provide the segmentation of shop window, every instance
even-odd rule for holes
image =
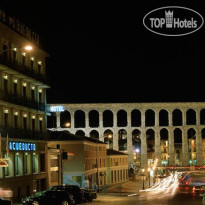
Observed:
[[[24,174],[27,175],[31,174],[31,154],[29,153],[24,153]]]
[[[23,162],[22,153],[15,153],[15,175],[18,176],[22,176],[23,174],[23,168],[22,170],[23,166]]]
[[[32,163],[33,173],[36,174],[39,172],[39,163],[38,154],[34,153],[33,154],[32,159]]]

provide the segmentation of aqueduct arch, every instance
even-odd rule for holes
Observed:
[[[140,145],[140,166],[147,166],[148,162],[155,158],[159,159],[159,162],[171,166],[186,166],[193,162],[197,165],[204,165],[205,163],[204,143],[205,139],[204,129],[205,121],[205,103],[199,102],[190,103],[127,103],[83,104],[64,104],[65,111],[67,111],[68,116],[62,120],[61,113],[57,112],[56,115],[56,123],[55,128],[59,130],[67,130],[72,133],[83,134],[87,136],[93,136],[99,135],[99,140],[109,143],[110,149],[120,150],[129,154],[129,163],[135,163],[134,155],[133,152],[136,152],[136,146]],[[154,133],[154,137],[152,139],[147,141],[147,136],[150,136],[150,132]],[[63,126],[66,122],[66,118],[70,123],[70,127]],[[194,142],[194,147],[190,152],[190,143]],[[195,133],[194,138],[190,136],[194,129]],[[59,104],[50,104],[50,106],[59,106]],[[108,140],[108,135],[112,138]],[[95,135],[93,133],[95,129]]]

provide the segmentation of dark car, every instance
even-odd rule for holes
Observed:
[[[7,199],[0,198],[0,205],[12,205],[12,202],[9,200],[5,200]]]
[[[77,204],[82,203],[83,201],[83,197],[80,187],[76,185],[57,185],[49,187],[49,190],[62,190],[66,191],[71,194],[72,194],[74,199]]]
[[[87,189],[85,188],[81,188],[82,195],[83,197],[83,201],[94,201],[92,200],[97,198],[97,192],[94,190]]]
[[[48,204],[51,205],[71,205],[75,204],[75,200],[73,199],[73,195],[69,194],[65,191],[61,190],[55,190],[57,191],[51,190],[44,190],[46,191],[39,192],[35,194],[36,195],[30,197],[26,197],[22,199],[22,204],[27,205],[44,205]]]

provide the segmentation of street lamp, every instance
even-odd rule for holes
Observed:
[[[150,170],[152,169],[148,168],[148,172],[149,182],[149,188],[150,186]]]
[[[65,125],[66,128],[70,128],[71,123],[70,122],[66,122]]]
[[[34,48],[30,45],[25,45],[27,46],[19,47],[26,51],[30,51]],[[8,48],[0,52],[1,55],[3,53],[10,50],[20,48],[18,47],[14,47],[12,48]]]
[[[108,136],[108,147],[110,150],[110,139],[112,139],[112,134],[108,134],[107,138]]]
[[[143,182],[143,191],[144,189],[144,173],[145,169],[142,169]]]

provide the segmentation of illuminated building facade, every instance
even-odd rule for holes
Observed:
[[[107,185],[112,184],[121,183],[125,182],[129,180],[128,171],[128,154],[121,152],[115,150],[107,149]]]
[[[23,196],[29,195],[36,191],[42,190],[47,187],[47,171],[45,139],[46,133],[46,89],[49,88],[46,77],[45,68],[45,60],[49,55],[39,47],[39,36],[33,32],[26,26],[0,9],[0,116],[1,152],[0,150],[1,158],[8,159],[8,167],[0,167],[0,188],[5,189],[10,189],[13,193],[13,201],[20,201]],[[32,50],[24,49],[25,44],[32,46]]]
[[[48,142],[47,140],[49,150],[54,149],[60,149],[62,154],[62,165],[58,167],[62,167],[62,184],[75,184],[81,187],[85,187],[94,189],[99,183],[99,187],[103,187],[106,185],[107,167],[107,154],[106,147],[107,149],[107,144],[97,140],[84,136],[84,137],[71,134],[67,132],[49,131],[48,134]],[[57,179],[59,176],[56,172],[53,176],[51,175],[52,180],[50,180],[50,186],[58,184]]]

